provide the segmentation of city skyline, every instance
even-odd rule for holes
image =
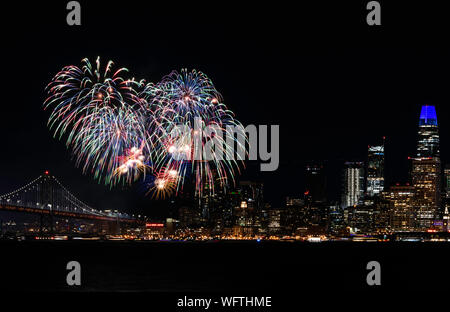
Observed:
[[[131,221],[136,227],[136,232],[126,227],[122,229],[115,227],[115,231],[131,237],[138,237],[143,234],[139,229],[145,224],[147,228],[146,235],[160,237],[164,235],[177,238],[195,237],[200,238],[219,237],[223,239],[236,238],[266,238],[286,236],[293,237],[309,237],[309,235],[320,235],[324,238],[347,237],[352,234],[385,235],[400,232],[449,232],[449,193],[450,173],[448,164],[441,168],[440,155],[440,143],[437,114],[434,106],[423,105],[419,117],[417,137],[416,157],[407,157],[411,164],[411,181],[402,185],[398,183],[385,188],[384,177],[385,137],[383,137],[383,145],[375,146],[368,145],[366,161],[343,162],[342,171],[342,194],[340,203],[326,198],[327,179],[326,166],[321,162],[310,162],[305,167],[306,188],[303,196],[287,197],[283,207],[272,206],[264,200],[264,184],[260,182],[238,181],[236,186],[227,190],[219,187],[216,192],[207,192],[203,195],[185,196],[183,200],[171,199],[166,214],[159,223],[153,223],[144,215],[134,216],[107,214],[93,209],[74,197],[68,201],[64,199],[74,195],[62,195],[55,191],[59,188],[67,192],[60,182],[47,171],[37,179],[16,191],[11,192],[0,198],[3,209],[14,211],[14,206],[23,207],[39,214],[46,210],[50,212],[50,225],[44,225],[42,217],[39,226],[34,221],[30,223],[31,228],[24,227],[25,233],[53,233],[54,225],[52,209],[56,210],[55,218],[66,213],[91,214],[96,218],[112,221],[122,219],[121,224]],[[63,232],[72,227],[67,219],[58,226]],[[88,227],[97,232],[96,226],[92,225]],[[214,189],[212,184],[206,187]],[[3,234],[3,220],[1,222]]]
[[[235,21],[212,25],[204,31],[213,38],[220,38],[213,52],[202,45],[193,45],[190,39],[180,36],[178,41],[172,41],[164,34],[177,33],[179,24],[167,25],[164,31],[155,33],[152,40],[129,46],[102,44],[93,36],[85,36],[89,29],[100,28],[122,13],[117,6],[108,6],[106,11],[99,4],[88,9],[93,11],[98,7],[104,14],[95,19],[88,19],[85,31],[75,32],[66,27],[52,29],[53,37],[48,36],[49,25],[58,23],[58,7],[46,6],[44,24],[40,19],[32,30],[18,30],[20,36],[8,38],[14,46],[7,56],[21,61],[5,63],[5,74],[13,81],[21,81],[23,73],[32,68],[34,73],[28,77],[27,92],[18,84],[10,84],[10,90],[5,95],[5,102],[0,119],[0,130],[5,134],[4,145],[11,153],[0,154],[0,161],[5,164],[0,182],[0,193],[5,193],[24,184],[28,179],[48,170],[57,176],[77,194],[93,206],[104,209],[116,204],[127,212],[137,214],[145,212],[156,216],[165,214],[166,204],[148,199],[139,188],[110,188],[100,185],[76,168],[64,146],[54,141],[46,126],[47,115],[41,108],[46,82],[65,64],[77,64],[84,57],[94,58],[98,55],[114,60],[139,75],[155,81],[173,69],[196,68],[205,72],[214,82],[223,95],[225,102],[236,114],[244,125],[251,124],[280,124],[280,168],[274,173],[259,173],[259,163],[250,161],[243,173],[242,180],[261,180],[265,185],[267,201],[274,206],[282,206],[286,196],[300,196],[305,190],[304,165],[313,160],[328,162],[328,198],[339,200],[341,195],[341,165],[344,161],[365,160],[368,145],[378,146],[382,137],[386,137],[385,186],[407,182],[409,170],[406,158],[414,155],[416,140],[414,129],[420,106],[427,103],[435,105],[441,122],[441,134],[449,133],[446,73],[450,70],[449,49],[444,45],[436,44],[431,47],[418,43],[429,39],[429,33],[402,34],[402,45],[390,37],[381,39],[377,34],[344,26],[331,29],[325,26],[318,28],[321,40],[304,29],[300,33],[290,20],[271,24],[253,36],[238,30],[246,29],[256,21],[259,26],[266,16],[283,16],[282,10],[271,11],[261,7],[261,17],[245,10],[236,16]],[[129,4],[134,17],[122,16],[130,28],[139,29],[163,24],[167,16],[155,13],[152,7],[147,10],[136,10],[137,4]],[[105,34],[101,42],[113,42],[117,36],[140,42],[141,36],[119,28],[115,34]],[[292,39],[299,35],[309,43],[298,52]],[[442,163],[447,163],[450,148],[444,144],[441,150]],[[67,42],[82,42],[62,51],[53,47],[65,46]],[[143,11],[148,11],[152,18],[144,24]],[[41,46],[34,54],[27,53],[32,46]],[[191,47],[181,53],[177,52],[180,45]],[[192,10],[192,16],[202,17],[201,11]],[[335,35],[343,32],[347,35],[338,40]],[[154,42],[162,43],[155,50]],[[357,47],[354,42],[356,36],[359,40]],[[226,12],[216,14],[226,17]],[[20,93],[20,105],[16,105]],[[311,5],[310,10],[318,9]]]

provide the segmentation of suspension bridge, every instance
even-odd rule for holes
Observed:
[[[78,219],[88,219],[102,221],[127,222],[138,222],[135,218],[127,214],[117,212],[96,210],[83,202],[76,197],[66,188],[61,184],[57,178],[46,171],[46,172],[22,187],[6,194],[0,196],[0,210],[30,213],[36,214]]]

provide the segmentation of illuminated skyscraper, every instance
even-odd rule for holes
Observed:
[[[419,124],[418,137],[417,152],[416,157],[440,157],[439,146],[439,140],[438,127],[437,116],[436,111],[434,106],[428,105],[424,105],[421,110]]]
[[[445,169],[444,169],[445,189],[445,193],[444,218],[447,217],[447,224],[449,217],[448,212],[450,209],[450,165],[448,164],[447,164]]]
[[[369,146],[368,149],[367,175],[367,187],[366,191],[367,195],[371,197],[380,194],[384,189],[384,144],[379,146]]]
[[[344,164],[343,181],[343,188],[341,205],[344,208],[351,206],[357,205],[360,200],[363,196],[364,192],[364,162],[347,162]]]
[[[444,211],[443,218],[443,230],[450,231],[450,217],[449,208],[450,207],[446,206]]]
[[[445,183],[445,187],[447,203],[449,201],[450,197],[450,165],[447,164],[445,170],[444,168]]]
[[[389,191],[384,192],[384,197],[389,201],[390,205],[390,224],[392,229],[396,231],[409,231],[414,229],[415,223],[414,218],[415,216],[413,208],[414,194],[414,187],[409,185],[397,185],[395,186],[391,186]]]
[[[414,201],[414,208],[416,215],[416,229],[423,230],[431,226],[433,222],[439,215],[441,200],[440,190],[441,186],[441,167],[439,153],[439,141],[437,115],[434,106],[424,105],[421,110],[419,125],[417,151],[416,156],[412,161],[412,180],[415,192]]]
[[[235,207],[234,212],[236,225],[239,227],[239,233],[247,235],[250,234],[255,234],[260,226],[260,220],[261,214],[264,208],[263,193],[263,184],[258,182],[245,181],[241,181],[236,191],[239,195],[239,201]]]
[[[431,157],[429,158],[417,158],[413,159],[412,168],[413,166],[412,176],[412,180],[415,190],[415,195],[414,204],[416,215],[416,226],[420,229],[425,229],[431,226],[433,220],[438,217],[441,202],[440,189],[441,180],[440,175],[440,160],[436,157]]]

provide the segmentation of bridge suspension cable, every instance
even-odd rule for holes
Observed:
[[[95,209],[80,200],[75,196],[55,177],[47,172],[23,186],[15,190],[0,196],[0,206],[4,207],[36,209],[44,210],[52,212],[70,213],[74,214],[104,218],[133,219],[130,215],[116,212],[108,212]]]

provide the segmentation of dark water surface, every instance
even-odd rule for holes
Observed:
[[[2,241],[0,245],[0,270],[1,290],[16,291],[66,291],[127,292],[144,291],[155,292],[248,293],[289,293],[314,291],[329,292],[342,292],[374,289],[366,284],[367,262],[374,260],[381,262],[382,284],[378,289],[390,291],[408,290],[432,291],[447,290],[450,279],[450,243],[325,243],[255,242],[134,242],[112,241],[107,242],[89,241]],[[66,283],[66,264],[73,259],[81,263],[82,285],[69,287]]]

